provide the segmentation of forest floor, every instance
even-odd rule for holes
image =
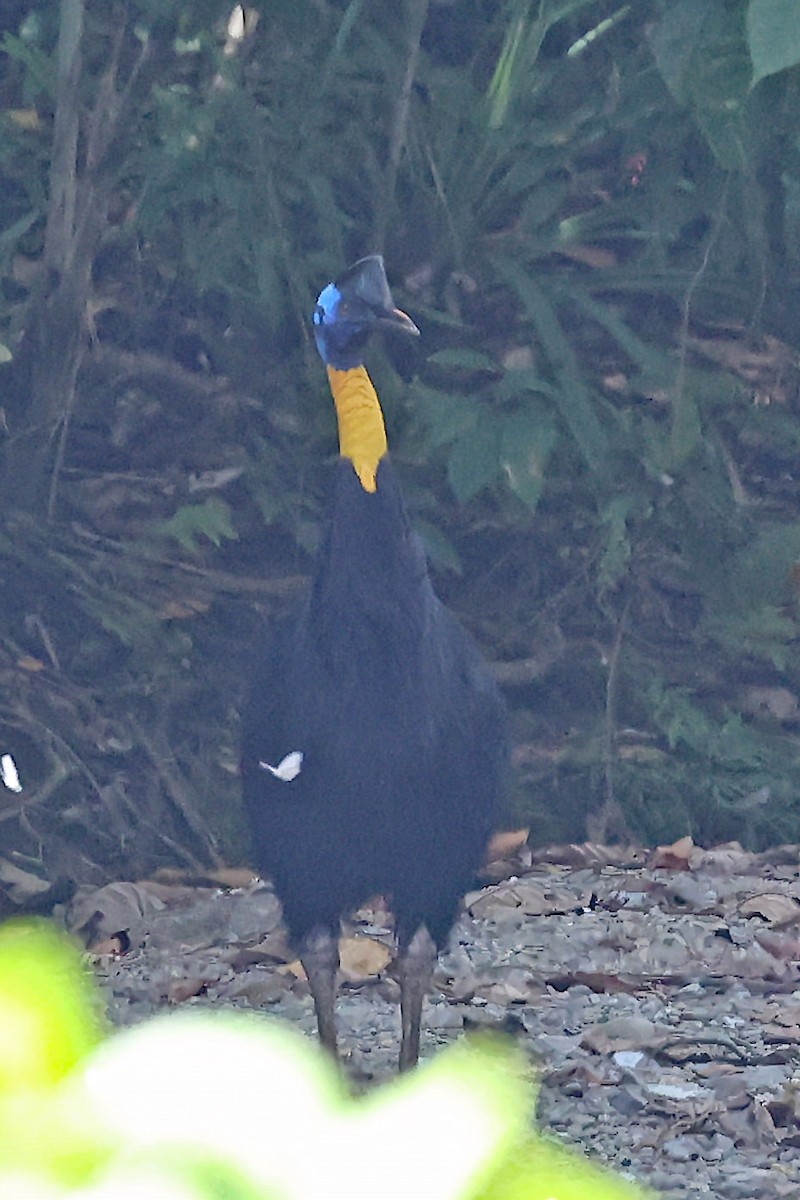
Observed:
[[[539,1121],[559,1136],[652,1188],[664,1200],[708,1195],[723,1200],[757,1200],[800,1196],[800,857],[795,846],[755,855],[733,844],[705,852],[685,840],[651,854],[585,845],[539,854],[536,863],[515,862],[512,874],[469,895],[447,953],[441,956],[424,1016],[423,1060],[471,1027],[505,1029],[527,1050],[540,1080]],[[315,1021],[308,986],[281,929],[279,904],[269,886],[256,882],[237,887],[160,880],[81,889],[64,914],[68,925],[89,943],[114,1024],[129,1025],[166,1008],[248,1008],[280,1017],[314,1037]],[[392,942],[388,914],[377,904],[360,912],[342,938],[342,980],[337,1011],[345,1069],[358,1088],[390,1079],[395,1074],[399,1039],[398,988],[390,973]]]

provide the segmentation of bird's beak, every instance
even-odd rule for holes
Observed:
[[[407,334],[416,336],[420,334],[420,330],[409,316],[401,310],[396,308],[383,310],[377,317],[378,323],[399,333]]]

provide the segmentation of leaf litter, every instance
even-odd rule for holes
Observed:
[[[647,1184],[664,1200],[701,1196],[732,1200],[800,1196],[800,854],[795,846],[755,855],[735,843],[705,851],[685,839],[647,855],[639,849],[588,843],[532,853],[517,840],[506,847],[510,859],[492,861],[488,885],[471,893],[437,968],[424,1019],[422,1059],[466,1031],[492,1029],[511,1035],[527,1048],[541,1082],[539,1120],[567,1141]],[[314,1037],[315,1020],[306,978],[280,924],[280,905],[270,886],[241,872],[214,879],[167,878],[81,889],[62,911],[66,926],[83,938],[106,996],[112,1021],[126,1026],[170,1006],[251,1008],[290,1021]],[[387,1079],[395,1073],[399,1038],[398,986],[392,975],[391,917],[378,896],[343,928],[341,985],[337,1011],[344,1067],[359,1088]]]

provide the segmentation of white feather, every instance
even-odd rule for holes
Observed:
[[[5,787],[14,792],[18,793],[22,791],[22,787],[14,760],[11,754],[4,754],[0,760],[0,776]]]
[[[263,761],[259,762],[260,767],[266,770],[276,778],[288,782],[296,778],[300,773],[304,756],[302,751],[291,751],[275,766]]]

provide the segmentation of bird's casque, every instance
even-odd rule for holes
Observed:
[[[371,333],[381,326],[403,333],[418,335],[419,329],[408,316],[395,306],[386,278],[382,256],[374,255],[360,260],[322,290],[315,305],[312,321],[316,345],[325,364],[342,371],[362,365],[364,350]]]

